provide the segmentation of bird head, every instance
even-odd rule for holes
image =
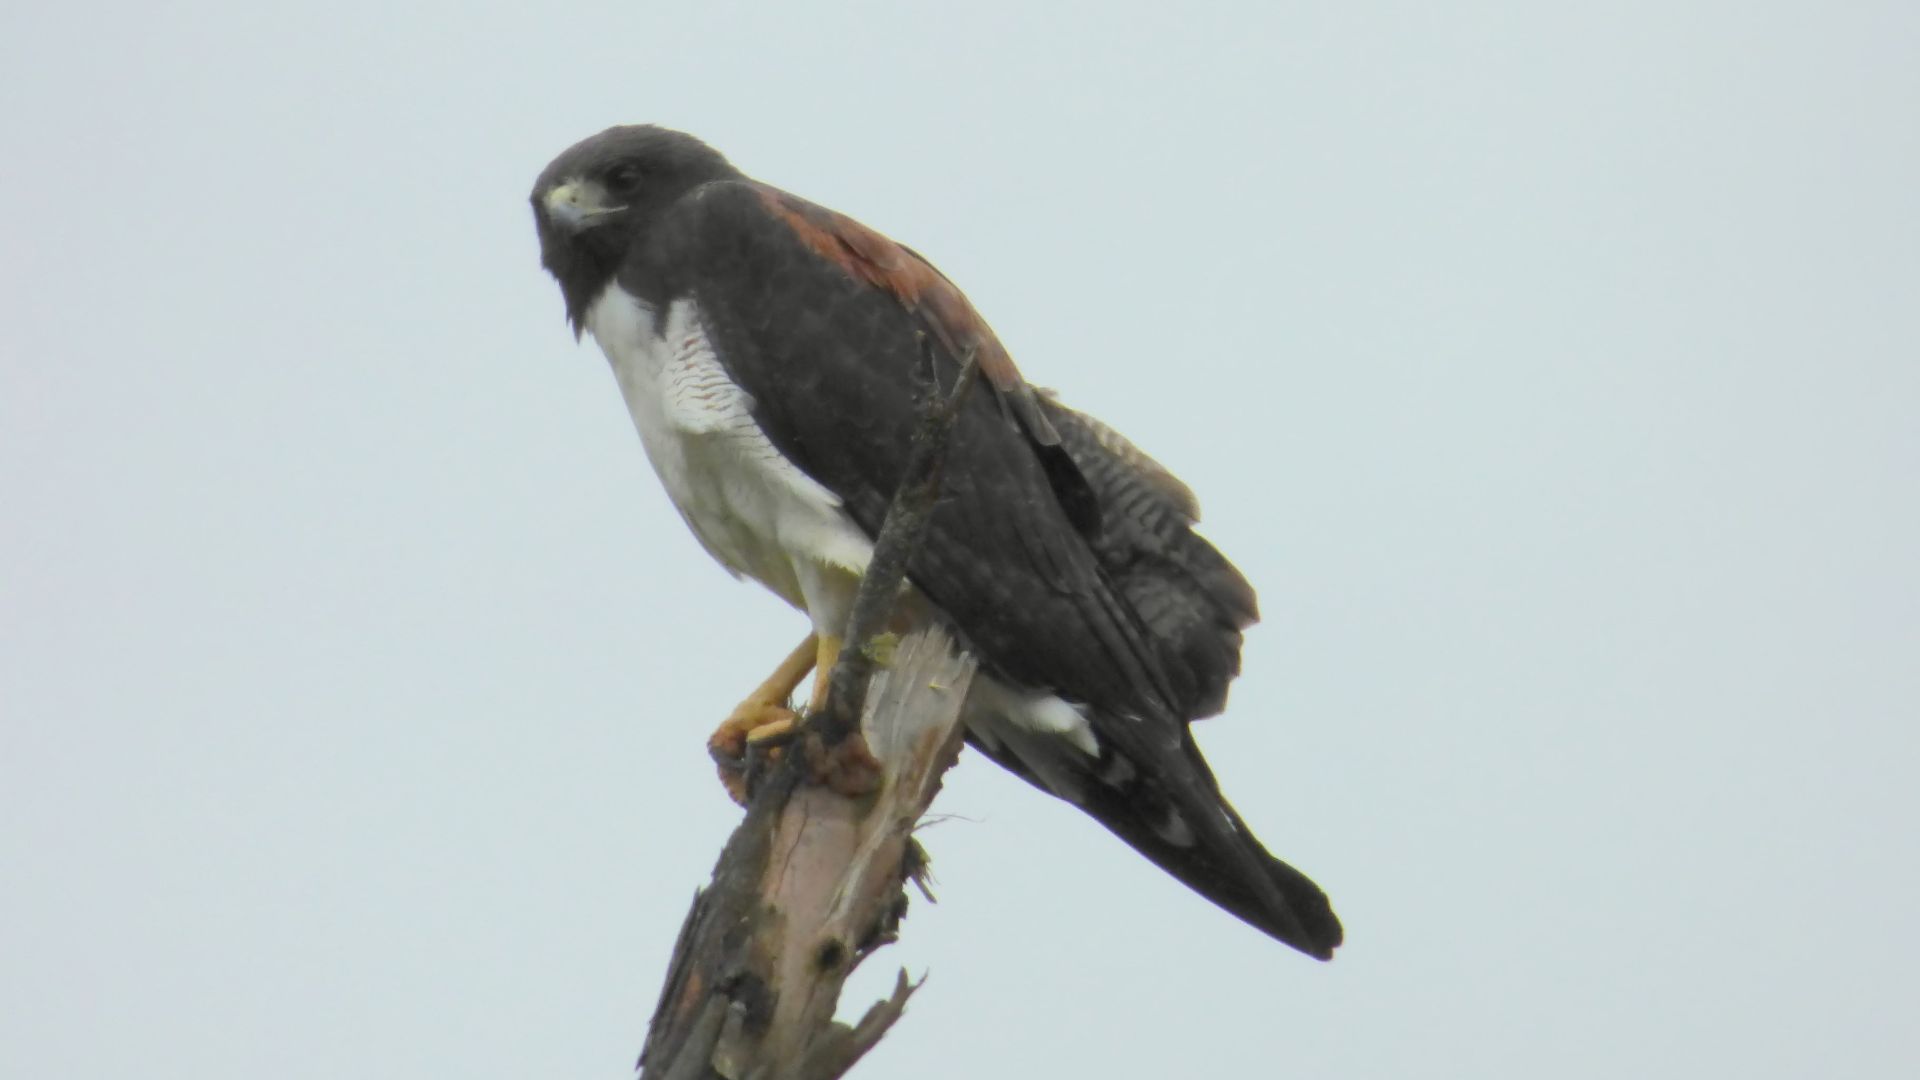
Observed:
[[[690,135],[649,124],[611,127],[572,146],[555,158],[538,177],[531,198],[544,266],[559,282],[576,335],[589,305],[620,270],[627,257],[668,207],[701,184],[741,176],[725,157]]]

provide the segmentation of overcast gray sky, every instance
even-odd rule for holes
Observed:
[[[658,491],[598,350],[574,345],[535,252],[525,193],[554,152],[609,123],[652,120],[700,133],[757,176],[854,215],[927,253],[968,290],[1031,377],[1128,432],[1200,491],[1210,534],[1260,587],[1264,610],[1229,710],[1200,736],[1244,816],[1333,895],[1350,942],[1329,966],[1293,955],[1186,892],[1085,819],[972,756],[953,774],[929,840],[942,888],[860,983],[860,1007],[903,965],[931,979],[861,1076],[1093,1076],[1536,1077],[1909,1076],[1916,1062],[1920,671],[1920,8],[1908,3],[1330,4],[401,5],[335,0],[322,4],[7,4],[0,28],[0,1072],[17,1077],[622,1077],[630,1065],[683,909],[736,817],[704,758],[704,734],[804,631],[801,617],[707,562]]]

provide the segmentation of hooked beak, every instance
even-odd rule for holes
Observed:
[[[604,219],[625,210],[627,206],[610,203],[604,188],[594,181],[576,179],[562,183],[550,190],[542,200],[550,219],[569,231],[577,233],[586,230]]]

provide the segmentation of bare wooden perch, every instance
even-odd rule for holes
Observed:
[[[905,566],[934,507],[951,424],[979,369],[969,357],[950,394],[940,394],[929,351],[925,409],[900,488],[894,498],[857,598],[825,708],[809,718],[805,732],[777,764],[759,771],[749,806],[683,924],[639,1062],[641,1080],[825,1080],[843,1075],[896,1022],[915,987],[902,970],[893,993],[851,1027],[832,1019],[844,981],[868,954],[893,940],[907,905],[905,884],[924,875],[925,856],[911,836],[961,747],[960,710],[975,667],[944,631],[930,626],[895,642],[882,632],[905,579]],[[804,780],[809,767],[853,731],[861,731],[881,768],[881,785],[873,795],[850,798]]]

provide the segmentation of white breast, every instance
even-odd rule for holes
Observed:
[[[715,353],[694,303],[688,298],[670,304],[664,318],[615,284],[610,285],[588,311],[585,324],[608,358],[650,460],[677,509],[707,550],[733,573],[757,580],[804,610],[810,581],[822,567],[862,573],[871,557],[871,541],[846,514],[838,497],[794,466],[775,448],[752,416],[752,397],[731,380]]]
[[[871,558],[872,542],[844,511],[841,500],[782,456],[753,418],[751,396],[731,380],[718,358],[692,301],[673,302],[664,317],[613,284],[590,307],[584,323],[609,360],[649,458],[676,508],[709,553],[736,575],[755,579],[812,616],[818,631],[841,634],[857,582]],[[1057,795],[1079,802],[1084,781],[1076,769],[1064,768],[1060,754],[1098,755],[1098,742],[1081,711],[1051,694],[1005,687],[983,674],[968,701],[968,724],[991,744],[1011,749]]]

